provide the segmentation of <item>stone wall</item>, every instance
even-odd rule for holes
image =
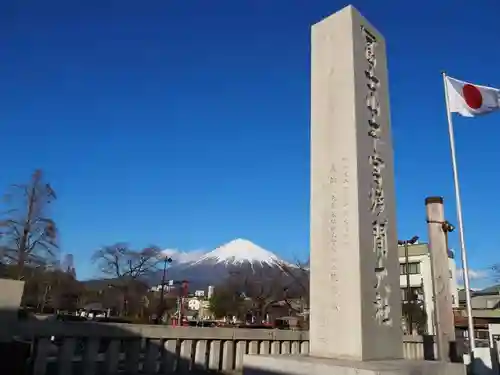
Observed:
[[[87,322],[54,322],[33,320],[19,323],[9,330],[9,334],[36,340],[36,349],[30,365],[36,374],[41,375],[47,374],[58,368],[59,373],[71,374],[75,371],[85,370],[84,374],[95,374],[97,370],[112,373],[117,369],[127,368],[132,372],[142,369],[151,373],[158,371],[204,372],[217,371],[229,373],[242,371],[244,354],[273,354],[277,355],[286,354],[308,355],[309,351],[309,333],[305,331],[223,328],[168,327],[162,326],[123,324],[110,324]],[[423,337],[406,337],[402,344],[406,359],[416,359],[431,358],[434,350],[432,340],[425,351]],[[50,340],[52,336],[56,337],[56,345]]]

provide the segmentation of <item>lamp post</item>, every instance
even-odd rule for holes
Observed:
[[[445,232],[446,247],[446,251],[448,252],[447,256],[448,255],[450,251],[449,246],[449,241],[448,243],[449,237],[449,233],[453,232],[455,230],[455,226],[448,221],[446,219],[445,221],[441,223],[444,234]]]
[[[413,297],[411,291],[410,277],[409,266],[409,251],[408,246],[417,243],[419,237],[414,235],[411,239],[407,240],[398,240],[398,245],[403,245],[405,252],[405,263],[406,285],[406,296],[407,294],[406,302],[408,305],[407,323],[409,331],[409,334],[412,334],[413,329],[412,314],[411,310],[413,302]]]
[[[165,256],[164,261],[163,273],[162,277],[161,286],[161,291],[159,307],[159,311],[157,319],[157,323],[159,324],[161,317],[159,316],[163,315],[164,296],[165,282],[166,275],[167,265],[168,264],[172,262],[172,258]]]

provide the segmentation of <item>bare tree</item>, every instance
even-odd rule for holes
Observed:
[[[244,299],[240,291],[234,288],[234,285],[225,283],[217,287],[209,302],[210,304],[210,312],[217,318],[230,317],[234,316],[241,319],[245,313]]]
[[[97,265],[101,274],[106,277],[112,279],[109,285],[122,291],[123,301],[122,312],[126,312],[131,297],[140,294],[146,285],[146,278],[157,270],[159,263],[163,260],[160,249],[154,246],[148,247],[138,251],[129,248],[126,244],[119,243],[111,246],[105,246],[94,253],[92,259]]]
[[[268,313],[273,309],[287,308],[290,313],[303,313],[309,308],[309,269],[306,263],[297,262],[296,266],[281,262],[278,267],[246,267],[230,273],[229,277],[225,279],[223,283],[215,288],[215,294],[210,303],[215,315],[220,316],[228,314],[241,317],[250,313],[259,320],[265,320]]]
[[[249,268],[232,274],[226,283],[245,296],[247,302],[250,302],[248,309],[258,320],[264,320],[271,305],[283,300],[285,296],[287,285],[287,275],[281,269],[267,268]]]
[[[293,266],[283,262],[280,263],[280,267],[284,273],[288,276],[289,280],[285,290],[285,301],[291,311],[295,313],[303,313],[309,309],[309,300],[310,296],[309,281],[309,261],[307,262],[296,261],[296,262]],[[299,303],[294,303],[295,301],[299,301]]]
[[[48,207],[56,199],[56,195],[50,184],[44,181],[42,170],[35,170],[28,183],[12,185],[4,198],[8,208],[0,222],[1,254],[2,261],[6,264],[16,266],[15,278],[22,279],[25,265],[36,266],[53,262],[57,256],[58,250],[56,225],[53,219],[49,217]]]
[[[159,248],[154,246],[148,247],[138,251],[129,248],[128,244],[119,243],[111,246],[105,246],[94,253],[92,259],[98,266],[101,273],[106,276],[119,279],[128,278],[138,280],[146,276],[158,268],[158,264],[162,261],[161,252]]]

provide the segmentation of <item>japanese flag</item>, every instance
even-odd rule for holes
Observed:
[[[489,113],[500,109],[500,89],[484,86],[477,85],[462,81],[446,76],[445,81],[448,103],[448,110],[453,113],[457,113],[466,117],[473,117]]]

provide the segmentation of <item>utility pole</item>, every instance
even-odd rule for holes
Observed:
[[[183,280],[181,284],[181,290],[179,302],[179,322],[178,320],[179,325],[182,325],[182,321],[184,313],[183,308],[184,301],[185,299],[188,295],[189,282],[187,280]]]
[[[408,240],[398,240],[398,245],[403,245],[405,253],[405,264],[406,286],[406,292],[407,316],[407,324],[409,332],[407,333],[412,334],[413,332],[413,323],[412,319],[413,309],[414,305],[413,304],[414,299],[412,294],[411,287],[409,255],[409,245],[412,245],[418,242],[419,236],[415,236]]]
[[[161,291],[160,300],[157,319],[157,324],[160,324],[161,318],[164,312],[164,296],[165,282],[166,276],[167,264],[171,263],[172,262],[172,258],[165,256],[164,261],[163,273],[162,277],[161,286]]]

